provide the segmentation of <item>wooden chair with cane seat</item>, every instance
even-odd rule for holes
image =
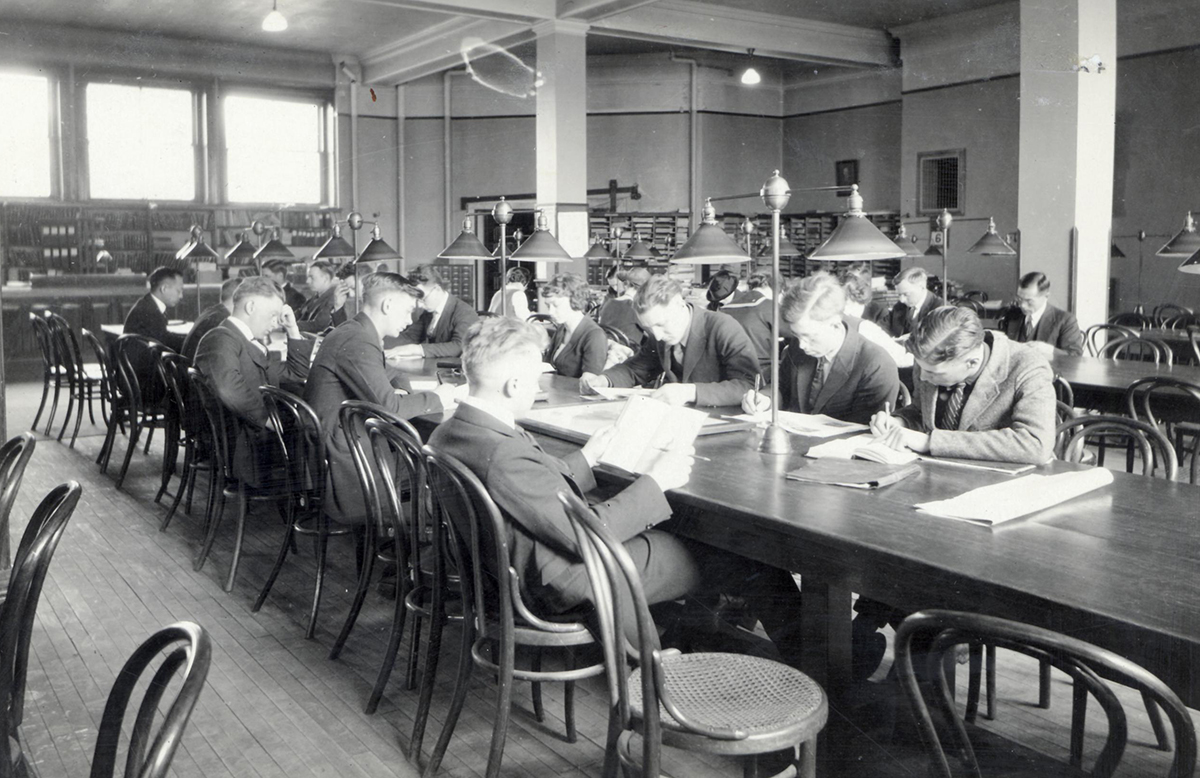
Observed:
[[[82,328],[81,335],[91,348],[97,368],[101,377],[100,394],[100,403],[103,422],[106,428],[109,422],[110,410],[113,402],[115,374],[111,359],[111,352],[92,331]]]
[[[448,527],[451,546],[456,550],[462,590],[463,624],[461,645],[452,699],[442,731],[422,775],[435,774],[449,745],[464,704],[473,667],[477,665],[497,678],[497,704],[485,777],[499,776],[511,710],[514,680],[532,681],[534,714],[542,720],[540,686],[542,682],[563,682],[567,742],[575,742],[574,682],[604,673],[603,661],[577,667],[575,652],[597,644],[586,625],[564,613],[557,622],[535,614],[525,597],[520,573],[511,566],[507,522],[479,479],[459,460],[425,445],[425,462],[433,515],[430,525],[437,534],[430,540],[435,548],[444,548],[439,531]],[[420,699],[429,699],[437,668],[437,652],[428,649],[421,678]],[[566,654],[565,670],[541,670],[541,651],[558,649]],[[531,669],[516,668],[515,655],[519,646],[537,652]],[[410,758],[419,761],[423,731],[410,742]],[[440,628],[440,620],[432,619],[430,645],[434,631]]]
[[[114,347],[118,390],[111,410],[107,434],[100,455],[101,473],[106,472],[115,441],[116,429],[123,423],[129,426],[127,450],[116,483],[116,489],[121,488],[142,431],[146,430],[146,454],[149,448],[153,429],[165,425],[166,413],[162,403],[148,404],[135,363],[135,354],[148,353],[153,361],[166,347],[154,339],[134,334],[126,334],[118,337]]]
[[[1126,390],[1125,398],[1126,410],[1130,417],[1144,421],[1165,433],[1168,439],[1174,438],[1176,455],[1181,464],[1190,453],[1191,461],[1189,481],[1193,484],[1200,483],[1200,456],[1200,384],[1169,376],[1147,376],[1132,382]],[[1187,437],[1191,437],[1191,446],[1186,445]]]
[[[67,380],[68,404],[57,439],[60,443],[75,410],[75,423],[69,447],[73,448],[77,439],[82,420],[84,406],[86,402],[90,423],[96,424],[93,405],[94,400],[99,399],[103,402],[103,389],[104,377],[98,364],[86,362],[74,331],[66,319],[56,313],[48,312],[47,318],[58,355],[59,367],[65,374]]]
[[[617,763],[638,776],[661,776],[661,744],[691,751],[745,757],[745,776],[758,776],[758,758],[776,752],[791,751],[791,764],[780,776],[798,775],[807,778],[815,775],[817,738],[828,718],[828,702],[822,688],[805,674],[785,664],[760,657],[722,653],[682,653],[661,649],[638,572],[626,548],[580,498],[560,491],[559,498],[567,510],[592,589],[604,648],[610,698],[609,728],[604,775],[615,776]],[[623,609],[633,606],[638,635],[626,635],[624,625],[628,619]],[[625,640],[636,639],[637,669],[630,671]]]
[[[1138,331],[1125,326],[1108,323],[1089,325],[1084,335],[1085,346],[1088,354],[1094,357],[1098,355],[1107,342],[1121,338],[1138,338]]]
[[[1108,729],[1102,750],[1096,758],[1091,775],[1106,778],[1115,774],[1127,746],[1128,734],[1125,711],[1106,678],[1139,691],[1150,708],[1165,710],[1174,731],[1175,753],[1169,776],[1192,776],[1196,760],[1196,736],[1189,713],[1177,696],[1159,679],[1131,661],[1078,639],[1036,627],[985,615],[941,610],[927,610],[910,615],[900,626],[895,639],[896,667],[901,687],[913,713],[931,759],[929,774],[948,778],[955,774],[942,742],[948,740],[965,774],[982,775],[980,762],[994,767],[993,773],[1009,775],[1083,775],[1084,716],[1090,695],[1107,715]],[[1016,748],[1009,741],[995,747],[977,748],[968,733],[962,717],[954,704],[946,661],[961,643],[996,645],[1044,661],[1068,675],[1074,683],[1074,706],[1070,732],[1069,765]],[[937,709],[940,728],[929,708]],[[918,649],[925,660],[918,669]]]

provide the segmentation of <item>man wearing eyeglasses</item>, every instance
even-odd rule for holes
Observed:
[[[1049,304],[1050,283],[1044,273],[1034,271],[1026,274],[1020,280],[1013,305],[1002,319],[1000,327],[1011,340],[1022,343],[1028,343],[1050,358],[1056,351],[1078,356],[1083,355],[1083,336],[1075,316],[1068,312]]]

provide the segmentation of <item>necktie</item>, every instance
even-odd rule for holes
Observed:
[[[440,311],[433,311],[431,315],[429,322],[426,329],[426,339],[431,341],[440,316]]]
[[[829,361],[824,357],[820,357],[817,361],[810,384],[807,401],[808,409],[811,412],[816,403],[818,397],[825,381],[826,369]]]
[[[1023,321],[1018,340],[1021,342],[1026,342],[1032,339],[1033,331],[1033,327],[1031,317],[1026,316]]]
[[[681,344],[675,344],[671,349],[671,360],[672,358],[671,370],[676,382],[682,382],[683,378],[683,365],[684,351]]]
[[[949,392],[944,403],[942,415],[942,423],[939,427],[946,430],[954,430],[958,429],[964,402],[965,392],[965,382],[955,384]]]

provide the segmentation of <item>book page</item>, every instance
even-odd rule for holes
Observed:
[[[917,504],[914,508],[933,515],[990,526],[994,526],[1056,505],[1112,483],[1112,472],[1099,466],[1088,470],[1051,475],[1029,475],[972,490],[950,499]]]
[[[778,413],[779,424],[787,431],[799,435],[824,438],[852,432],[861,432],[869,429],[866,425],[839,420],[824,414],[806,414],[784,411]],[[726,417],[734,420],[758,423],[767,423],[771,421],[771,411],[752,414],[742,414]]]
[[[677,450],[692,445],[709,416],[703,411],[671,405],[642,396],[633,396],[625,404],[616,424],[616,434],[600,462],[634,473],[644,473],[651,463],[664,449]]]

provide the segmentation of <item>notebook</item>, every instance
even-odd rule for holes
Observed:
[[[1028,475],[968,491],[951,499],[915,504],[917,510],[936,516],[992,527],[1065,502],[1112,483],[1113,473],[1101,466],[1086,470],[1050,475]]]
[[[1018,475],[1033,470],[1036,465],[942,457],[937,457],[905,450],[901,451],[891,448],[870,435],[859,435],[830,441],[811,447],[805,455],[812,458],[860,459],[889,464],[905,464],[919,460],[948,466],[1002,473],[1010,475]]]
[[[920,472],[919,466],[914,463],[896,465],[863,460],[844,460],[832,458],[825,458],[816,460],[786,474],[787,479],[804,482],[842,486],[864,489],[872,489],[890,485]]]

